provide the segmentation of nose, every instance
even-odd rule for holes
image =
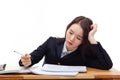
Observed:
[[[74,42],[73,41],[75,40],[75,36],[73,34],[70,38],[70,41]]]

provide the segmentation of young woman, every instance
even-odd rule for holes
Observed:
[[[23,55],[20,60],[19,63],[21,66],[29,67],[37,63],[45,56],[44,65],[45,63],[50,64],[66,65],[79,66],[85,66],[90,67],[107,70],[111,68],[113,65],[113,64],[109,56],[105,50],[101,45],[100,42],[96,41],[94,37],[94,35],[97,30],[97,25],[95,24],[93,24],[92,20],[86,17],[82,16],[78,16],[69,24],[68,25],[65,34],[65,38],[61,38],[51,37],[49,38],[41,45],[35,50],[32,53]]]

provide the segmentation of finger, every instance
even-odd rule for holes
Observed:
[[[23,55],[22,54],[21,59],[30,59],[31,57],[31,55],[27,54]]]
[[[91,25],[90,27],[91,31],[93,29],[93,25]]]
[[[26,67],[30,65],[31,65],[31,60],[27,60],[21,59],[22,64]]]
[[[30,63],[23,63],[24,67],[27,67],[32,64]]]
[[[97,28],[97,24],[92,24],[91,27],[92,28],[96,29]]]
[[[23,64],[30,64],[32,62],[28,61],[24,61],[26,62],[23,62]]]
[[[29,54],[25,54],[25,57],[30,58],[31,56]]]
[[[96,32],[97,30],[97,24],[92,24],[94,25],[91,25],[92,32]]]
[[[22,62],[30,62],[32,60],[28,59],[21,59]]]

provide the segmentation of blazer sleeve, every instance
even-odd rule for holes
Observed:
[[[109,55],[107,53],[105,49],[103,49],[103,48],[99,42],[97,43],[99,44],[91,44],[92,47],[95,53],[95,57],[93,58],[87,57],[87,62],[86,60],[87,66],[101,69],[107,70],[111,68],[112,68],[113,64],[111,59]]]
[[[51,38],[51,37],[48,39],[41,45],[35,50],[31,53],[30,52],[31,57],[31,61],[32,63],[29,67],[37,63],[43,58],[47,51],[47,47],[49,42]],[[20,59],[19,64],[21,66],[23,66],[21,61]]]

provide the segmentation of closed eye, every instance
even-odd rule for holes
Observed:
[[[82,40],[82,38],[81,37],[77,37],[78,40]]]
[[[73,33],[74,32],[70,32],[68,33],[72,35]]]
[[[70,28],[69,33],[70,34],[72,35],[74,33]]]

